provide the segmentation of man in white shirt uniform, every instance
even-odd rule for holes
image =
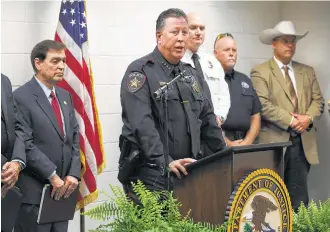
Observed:
[[[182,59],[182,62],[188,63],[195,68],[201,79],[198,81],[205,82],[206,80],[207,86],[204,82],[205,87],[209,87],[211,94],[210,98],[211,98],[217,119],[218,124],[220,127],[222,122],[226,119],[230,106],[230,96],[228,86],[225,81],[224,78],[225,75],[223,69],[219,63],[214,56],[207,53],[201,50],[200,47],[203,43],[205,38],[205,24],[202,19],[198,14],[194,13],[189,13],[188,15],[189,33],[187,45],[187,49],[185,55]]]

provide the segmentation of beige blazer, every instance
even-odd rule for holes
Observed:
[[[283,75],[274,59],[273,58],[253,68],[251,72],[251,78],[262,105],[262,109],[261,113],[262,119],[262,123],[259,135],[259,143],[265,143],[289,141],[290,134],[286,131],[289,127],[292,117],[289,112],[293,112],[293,105],[290,99],[290,94]],[[313,119],[313,121],[319,119],[323,112],[324,108],[324,100],[313,68],[309,66],[293,61],[292,64],[296,81],[299,114],[309,114]],[[316,129],[314,125],[310,130],[303,133],[301,137],[306,157],[310,164],[315,164],[319,163],[316,139]]]

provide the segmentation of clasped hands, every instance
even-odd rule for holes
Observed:
[[[74,191],[78,186],[78,179],[72,176],[65,176],[64,181],[56,174],[50,178],[50,182],[53,188],[50,196],[56,200],[60,200],[61,197],[68,198]]]
[[[303,133],[310,125],[312,123],[311,118],[309,115],[302,115],[294,113],[292,113],[290,114],[294,117],[293,118],[292,122],[290,126],[292,129],[298,133]]]
[[[17,161],[10,161],[12,162],[7,162],[3,165],[1,173],[1,182],[3,185],[1,188],[1,197],[4,198],[8,191],[9,190],[14,186],[18,179],[19,174],[21,170],[21,167],[19,162]]]

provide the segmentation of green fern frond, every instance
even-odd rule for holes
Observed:
[[[117,208],[115,203],[113,202],[104,202],[94,208],[93,208],[89,210],[82,214],[91,217],[92,219],[99,220],[104,220],[102,221],[108,220],[112,217],[119,217],[121,213],[120,209]]]
[[[216,226],[206,222],[200,222],[196,223],[189,217],[190,211],[183,218],[179,210],[182,205],[178,200],[174,198],[172,192],[164,191],[149,191],[140,180],[136,183],[132,184],[134,192],[139,198],[141,205],[135,204],[124,192],[120,187],[110,186],[113,196],[105,194],[108,197],[109,201],[105,202],[86,212],[85,215],[98,220],[103,220],[104,224],[99,226],[94,230],[90,230],[90,232],[166,232],[226,232],[228,222],[222,225]]]
[[[111,230],[106,230],[97,229],[93,230],[88,230],[88,232],[111,232]]]
[[[330,199],[323,203],[319,202],[319,206],[313,201],[311,201],[307,207],[303,204],[299,207],[298,212],[293,214],[293,231],[296,232],[330,232]]]
[[[112,230],[112,228],[111,223],[109,224],[104,225],[100,225],[94,230],[88,230],[88,232],[111,232]]]

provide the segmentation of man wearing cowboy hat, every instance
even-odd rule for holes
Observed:
[[[253,68],[251,72],[252,81],[263,107],[261,112],[262,118],[262,124],[259,136],[260,143],[265,143],[287,141],[291,141],[293,145],[286,149],[284,162],[285,166],[284,180],[290,194],[293,209],[297,210],[301,202],[308,204],[309,199],[308,194],[307,181],[307,177],[311,164],[319,164],[316,140],[316,133],[314,121],[320,118],[324,109],[324,100],[313,68],[309,66],[293,61],[292,58],[295,53],[297,41],[306,36],[308,32],[301,34],[296,33],[295,27],[293,23],[289,21],[282,21],[276,25],[274,29],[269,29],[265,30],[260,34],[259,38],[262,43],[268,45],[272,45],[274,53],[273,58]]]

